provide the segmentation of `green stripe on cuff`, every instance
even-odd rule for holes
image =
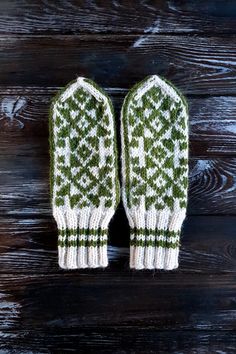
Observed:
[[[179,241],[173,242],[169,242],[161,240],[153,240],[155,241],[147,240],[140,240],[134,239],[130,241],[130,246],[139,247],[155,247],[172,248],[174,249],[179,247],[180,246],[180,242]]]
[[[100,229],[102,228],[94,229],[82,228],[70,229],[66,228],[68,229],[60,229],[58,230],[59,236],[63,236],[61,237],[67,236],[71,236],[75,235],[75,236],[79,235],[96,236],[103,236],[108,234],[108,230],[106,229]]]
[[[180,231],[174,231],[162,229],[157,229],[139,228],[132,228],[131,231],[132,235],[139,236],[139,235],[150,236],[158,236],[175,237],[179,237],[180,235]]]
[[[59,229],[58,231],[59,235],[58,244],[59,247],[101,247],[107,245],[107,239],[100,239],[104,236],[108,235],[108,229],[104,229],[98,228],[99,229],[80,228],[72,229],[66,228],[68,229]],[[76,240],[69,240],[70,235],[76,237]],[[96,236],[97,240],[90,239],[90,237],[94,237],[92,236]],[[88,239],[81,239],[81,236],[85,237]]]
[[[72,241],[66,240],[58,240],[58,247],[83,247],[81,246],[88,247],[101,247],[107,245],[107,240],[104,240],[102,241],[98,239],[97,241],[91,240],[70,240]]]

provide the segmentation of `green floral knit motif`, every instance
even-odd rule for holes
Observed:
[[[103,100],[98,100],[89,92],[83,87],[79,87],[74,93],[64,100],[62,100],[63,94],[63,90],[55,101],[53,120],[54,139],[52,143],[54,168],[52,172],[54,198],[54,202],[57,207],[62,206],[79,209],[90,207],[98,207],[102,205],[106,208],[110,208],[117,202],[118,196],[118,187],[116,175],[116,151],[114,137],[114,133],[111,129],[111,125],[109,120],[107,104]],[[88,79],[84,80],[94,86],[96,85]],[[114,185],[117,192],[114,199]],[[106,96],[111,110],[112,110],[110,101]]]
[[[142,206],[147,210],[153,207],[157,210],[162,210],[167,207],[171,210],[177,209],[186,208],[188,177],[188,158],[187,154],[188,144],[186,109],[187,109],[185,100],[177,93],[179,99],[174,101],[170,94],[157,85],[154,85],[140,96],[138,92],[150,78],[147,78],[133,88],[128,95],[123,106],[123,120],[124,132],[126,184],[125,182],[127,204],[128,208]]]

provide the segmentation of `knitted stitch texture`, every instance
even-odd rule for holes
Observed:
[[[131,229],[130,252],[130,267],[137,269],[166,269],[170,270],[178,267],[179,244],[181,227],[186,214],[188,178],[188,115],[186,101],[172,85],[155,74],[147,78],[135,86],[127,95],[122,108],[121,119],[122,161],[122,194],[124,204]]]
[[[119,199],[119,188],[117,174],[117,156],[113,108],[110,99],[90,80],[80,77],[75,81],[69,84],[54,100],[51,107],[50,124],[51,182],[51,194],[53,215],[57,223],[59,233],[58,242],[58,256],[59,266],[66,269],[106,267],[108,263],[107,252],[108,224],[114,212]]]

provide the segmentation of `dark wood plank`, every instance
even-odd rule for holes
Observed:
[[[48,147],[46,141],[40,140],[34,144],[33,139],[28,139],[26,151],[24,145],[21,149],[22,140],[19,140],[11,149],[11,154],[9,153],[5,156],[0,155],[0,162],[3,171],[0,176],[0,215],[22,215],[48,216],[51,212],[49,192],[49,164]],[[210,159],[192,158],[189,163],[190,167],[189,182],[189,192],[188,215],[208,214],[235,215],[236,211],[235,199],[236,195],[235,179],[236,173],[236,158],[214,158]],[[45,158],[38,155],[40,153],[37,149],[42,149],[42,143],[45,147]]]
[[[10,88],[0,87],[0,122],[1,152],[4,156],[9,153],[13,143],[17,140],[20,143],[21,149],[25,149],[25,154],[29,149],[29,144],[32,143],[34,147],[30,153],[38,153],[41,157],[45,154],[47,142],[43,138],[47,138],[48,124],[48,114],[50,103],[53,97],[60,88],[27,87],[15,88],[17,87]],[[200,156],[205,157],[214,156],[231,156],[236,155],[236,97],[232,96],[200,97],[195,98],[191,97],[187,97],[189,105],[190,116],[189,120],[190,132],[190,152],[192,157]],[[114,104],[117,122],[119,121],[120,112],[123,101],[128,90],[116,88],[107,88],[105,89],[111,98]],[[15,112],[11,112],[14,106]]]
[[[63,275],[65,272],[59,269],[57,262],[57,236],[56,225],[52,218],[37,217],[31,218],[22,216],[17,218],[0,218],[0,236],[1,240],[0,249],[0,275],[11,272],[15,274],[47,274],[54,273]],[[208,274],[219,273],[236,273],[236,246],[235,231],[236,217],[206,216],[188,216],[183,226],[181,239],[180,262],[180,268],[173,273],[183,274],[198,273]],[[119,208],[110,225],[110,234],[109,241],[110,245],[108,250],[109,262],[109,267],[105,270],[98,271],[82,270],[75,272],[77,275],[89,276],[95,272],[99,278],[104,272],[112,279],[118,275],[126,277],[132,273],[129,269],[129,229],[124,211]],[[146,271],[146,275],[150,274],[154,275],[152,271]],[[158,277],[159,271],[156,275]]]
[[[71,328],[70,330],[44,331],[46,329],[36,330],[2,331],[2,341],[0,341],[0,347],[2,354],[15,353],[28,353],[39,354],[47,352],[59,353],[76,352],[84,353],[123,354],[151,354],[155,353],[168,354],[211,353],[234,354],[236,346],[236,336],[234,331],[184,331],[178,330],[162,331],[153,327],[149,328],[145,328],[141,326],[137,328],[126,326],[121,327],[117,326],[107,326],[103,327],[86,327],[78,329]]]
[[[21,0],[16,2],[12,1],[0,1],[0,33],[19,33],[23,34],[58,33],[62,34],[85,33],[144,33],[145,35],[149,33],[203,33],[207,32],[228,33],[235,33],[236,23],[236,6],[234,0],[224,1],[203,1],[185,0],[160,1],[156,0],[152,1],[95,1],[90,0],[85,1],[65,0],[59,2],[55,1],[45,1],[41,0],[34,3],[28,0]]]
[[[188,97],[189,109],[190,141],[191,155],[194,156],[231,156],[235,155],[236,137],[236,97],[232,97],[216,96],[218,97],[196,98]]]
[[[189,187],[189,194],[188,213],[192,215],[203,214],[224,214],[226,215],[235,214],[236,210],[235,206],[236,188],[235,182],[236,170],[235,164],[236,160],[235,158],[217,159],[199,159],[195,158],[190,160]]]
[[[235,49],[236,43],[236,36],[214,37],[207,38],[191,36],[158,36],[152,35],[142,42],[139,37],[132,35],[121,35],[117,36],[107,35],[84,35],[82,36],[4,36],[0,38],[0,64],[1,68],[0,77],[1,85],[21,85],[63,86],[78,75],[89,76],[104,87],[110,87],[129,88],[147,75],[157,73],[169,79],[186,94],[221,94],[228,95],[236,93],[236,81],[235,77],[236,59]]]
[[[236,4],[232,1],[174,1],[83,1],[69,0],[53,1],[41,0],[34,3],[30,0],[6,1],[0,3],[0,146],[0,353],[39,353],[52,352],[119,353],[236,353],[235,289],[236,255],[235,233],[236,215],[235,201],[236,151],[235,146],[236,88]],[[145,76],[156,72],[168,78],[187,95],[190,103],[190,181],[188,215],[183,227],[179,269],[171,272],[159,271],[130,271],[129,266],[129,230],[124,211],[120,205],[110,227],[109,254],[110,266],[104,270],[62,271],[57,264],[57,232],[49,201],[48,109],[51,98],[59,87],[79,75],[91,77],[111,95],[115,105],[119,132],[119,112],[125,94],[130,87]]]
[[[48,112],[51,99],[57,90],[53,89],[32,88],[18,89],[1,89],[0,94],[0,104],[1,110],[0,119],[0,135],[1,143],[0,160],[2,172],[0,176],[0,190],[1,196],[0,213],[11,215],[47,215],[51,213],[49,198]],[[189,214],[236,214],[235,202],[236,190],[235,186],[236,164],[235,158],[230,158],[225,156],[235,156],[236,152],[235,124],[236,104],[236,97],[212,97],[208,98],[190,98],[190,167]],[[106,89],[112,97],[115,105],[117,121],[124,96],[127,91],[116,89]]]
[[[25,331],[44,327],[44,331],[75,328],[82,328],[86,326],[131,326],[138,329],[139,326],[154,328],[160,330],[178,330],[182,329],[189,330],[235,330],[236,321],[235,316],[236,289],[235,274],[214,275],[192,274],[187,275],[170,273],[160,273],[155,276],[151,273],[142,272],[111,275],[107,271],[100,272],[92,271],[85,276],[75,272],[67,272],[63,274],[41,274],[30,275],[8,274],[0,276],[0,286],[2,306],[0,316],[0,330],[19,330],[24,328]]]

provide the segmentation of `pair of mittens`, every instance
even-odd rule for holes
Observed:
[[[173,269],[178,267],[179,240],[181,228],[186,212],[188,177],[188,121],[187,105],[180,93],[168,82],[155,75],[146,78],[132,89],[125,98],[121,114],[121,122],[122,198],[131,229],[130,252],[130,267],[137,269]],[[118,176],[118,158],[113,107],[109,98],[93,81],[81,77],[68,85],[52,102],[50,118],[51,194],[53,214],[58,227],[58,254],[59,266],[66,269],[106,267],[108,263],[107,250],[108,226],[120,199],[120,192]]]

